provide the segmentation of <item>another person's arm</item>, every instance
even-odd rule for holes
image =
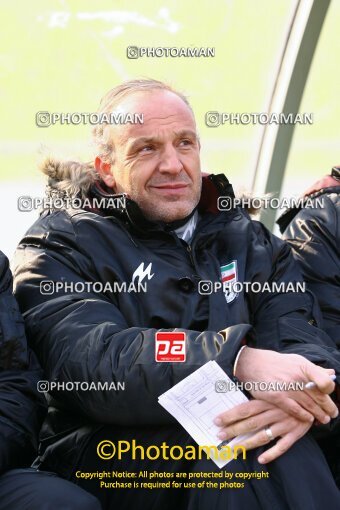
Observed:
[[[0,473],[13,468],[29,466],[37,452],[37,443],[39,430],[45,413],[45,397],[37,392],[37,383],[42,377],[42,372],[33,354],[27,347],[23,320],[19,312],[18,306],[12,294],[12,281],[7,258],[0,252]]]
[[[329,336],[340,350],[340,227],[340,201],[339,194],[323,195],[319,198],[323,200],[323,206],[317,206],[313,208],[303,208],[290,223],[283,236],[291,246],[295,257],[299,264],[308,287],[317,297],[322,312],[324,327]]]

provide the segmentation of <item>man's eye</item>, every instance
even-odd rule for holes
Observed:
[[[180,145],[183,146],[188,146],[193,144],[193,142],[192,141],[188,139],[183,139],[185,140],[181,140]]]
[[[153,146],[149,145],[145,146],[144,146],[140,148],[139,152],[149,152],[153,150]]]

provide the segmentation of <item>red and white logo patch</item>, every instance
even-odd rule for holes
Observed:
[[[155,360],[158,362],[186,362],[186,332],[157,332],[155,336]]]

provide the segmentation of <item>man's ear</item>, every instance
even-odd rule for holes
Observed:
[[[111,172],[111,165],[112,164],[103,162],[101,158],[98,155],[95,159],[95,166],[96,170],[102,179],[108,187],[114,189],[115,185],[115,180]]]

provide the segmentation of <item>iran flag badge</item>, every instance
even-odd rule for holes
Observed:
[[[220,267],[222,280],[222,286],[225,296],[227,303],[231,303],[238,295],[234,288],[237,281],[237,261],[233,261]]]

